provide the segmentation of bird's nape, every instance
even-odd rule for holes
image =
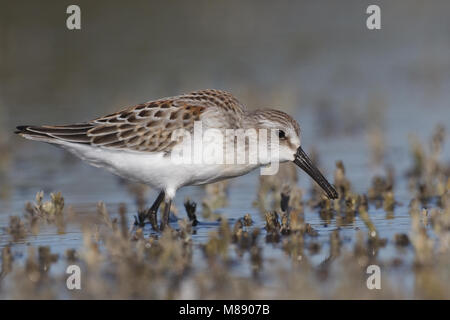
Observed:
[[[338,199],[338,194],[334,187],[329,183],[319,170],[312,162],[301,147],[299,147],[295,155],[294,163],[306,172],[309,176],[315,180],[322,189],[326,192],[327,196],[331,199]]]

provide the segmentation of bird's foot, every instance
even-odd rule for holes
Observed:
[[[190,199],[186,199],[186,200],[184,203],[184,204],[188,217],[192,224],[192,226],[196,226],[198,223],[198,221],[195,213],[196,209],[196,204],[195,202],[191,202]]]
[[[148,219],[152,227],[155,231],[158,231],[157,220],[157,211],[153,210],[151,208],[147,210],[140,210],[136,216],[134,216],[135,220],[134,224],[135,226],[144,227],[145,225],[146,220]]]
[[[147,211],[143,210],[139,210],[136,216],[134,216],[135,221],[134,224],[135,226],[144,227],[146,218],[147,218]]]

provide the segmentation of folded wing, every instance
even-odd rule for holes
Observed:
[[[201,115],[210,108],[218,108],[232,114],[242,112],[241,106],[237,100],[229,93],[217,90],[203,90],[179,96],[161,99],[133,106],[112,114],[92,120],[86,123],[80,123],[71,125],[53,126],[19,126],[15,132],[29,139],[59,144],[70,143],[78,143],[107,148],[123,148],[136,151],[151,152],[165,151],[178,142],[171,139],[171,135],[177,128],[192,131],[195,121],[200,120]]]

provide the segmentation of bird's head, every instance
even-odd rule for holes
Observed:
[[[267,109],[265,110],[258,110],[253,112],[249,115],[252,120],[258,129],[266,129],[271,132],[274,132],[278,138],[278,150],[277,157],[279,162],[292,161],[307,173],[310,177],[314,179],[325,192],[330,199],[336,199],[338,195],[335,189],[326,179],[310,159],[301,147],[301,130],[296,120],[284,112],[277,110]]]

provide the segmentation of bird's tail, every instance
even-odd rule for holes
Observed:
[[[89,129],[93,126],[89,124],[74,124],[76,125],[58,126],[28,126],[30,125],[17,126],[15,133],[27,139],[31,140],[60,144],[64,142],[83,143],[89,143],[89,138],[86,134]]]
[[[33,126],[24,125],[22,126],[17,126],[16,129],[15,133],[27,139],[45,142],[52,142],[53,138],[47,135],[47,134],[32,130]]]

